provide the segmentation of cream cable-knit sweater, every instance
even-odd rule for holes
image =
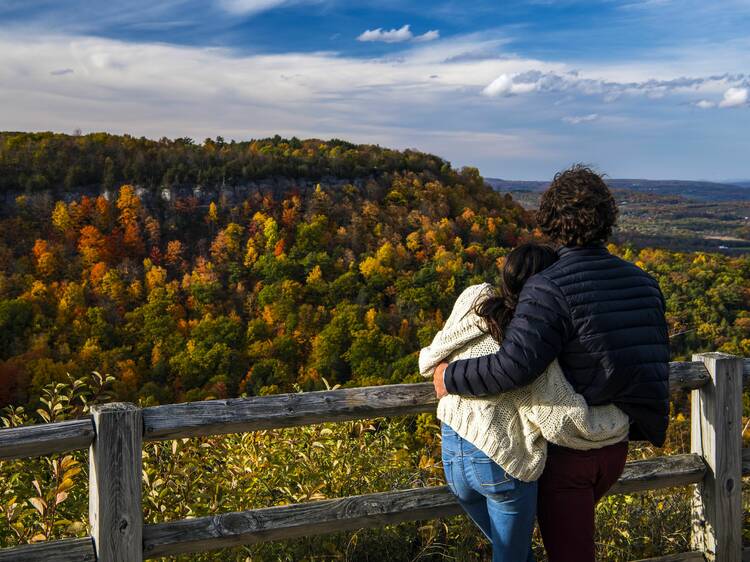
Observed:
[[[439,400],[437,417],[503,467],[508,474],[523,481],[533,481],[539,477],[544,467],[547,451],[547,441],[570,448],[582,450],[597,448],[623,441],[628,437],[629,417],[614,405],[589,407],[582,395],[575,393],[556,360],[541,375],[525,387],[487,398],[479,398],[448,395]],[[485,283],[468,287],[458,298],[442,330],[437,333],[431,344],[420,351],[419,368],[423,377],[432,377],[434,369],[440,362],[487,355],[498,351],[499,345],[491,336],[482,331],[483,320],[472,311],[477,298],[486,298],[491,293],[492,285]]]

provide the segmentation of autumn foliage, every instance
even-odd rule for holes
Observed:
[[[472,167],[457,171],[435,156],[332,141],[270,139],[245,143],[158,141],[101,135],[74,137],[46,134],[1,134],[0,168],[14,171],[1,177],[6,189],[22,186],[26,168],[35,163],[49,191],[14,195],[0,216],[0,402],[35,404],[44,385],[97,370],[115,375],[113,393],[120,399],[162,402],[322,388],[324,383],[350,385],[383,384],[417,380],[416,353],[438,329],[459,292],[470,283],[496,280],[505,254],[515,243],[538,236],[531,217],[508,196],[493,192]],[[749,258],[611,247],[657,276],[667,297],[675,360],[700,350],[719,349],[745,355],[750,353]],[[62,157],[80,169],[80,186],[65,184],[66,174],[53,172]],[[101,158],[109,158],[110,186],[96,175]],[[86,189],[87,181],[100,182],[98,194]]]

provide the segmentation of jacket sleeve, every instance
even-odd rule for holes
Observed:
[[[559,354],[572,333],[572,325],[568,306],[559,288],[551,281],[537,274],[529,279],[521,292],[514,316],[509,324],[499,351],[494,354],[451,362],[444,372],[444,380],[447,391],[452,394],[479,396],[495,395],[527,385],[544,372],[549,365]]]

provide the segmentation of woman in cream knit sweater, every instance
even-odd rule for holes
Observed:
[[[536,511],[536,482],[544,467],[548,441],[565,447],[585,450],[613,444],[627,439],[630,418],[614,405],[589,407],[583,397],[575,392],[565,378],[558,363],[554,361],[543,375],[528,386],[486,399],[447,395],[438,402],[437,417],[442,421],[443,461],[447,482],[467,513],[493,544],[493,561],[520,562],[533,559],[531,552],[531,539]],[[503,284],[498,295],[489,283],[470,286],[459,296],[449,317],[430,345],[420,351],[419,368],[423,376],[431,377],[437,364],[465,358],[486,356],[498,351],[503,331],[513,314],[514,302],[527,279],[553,263],[558,257],[550,247],[526,243],[508,254],[503,271]]]

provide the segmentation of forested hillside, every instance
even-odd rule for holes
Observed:
[[[27,403],[46,383],[95,370],[117,374],[116,393],[121,398],[169,401],[221,396],[320,388],[324,383],[377,384],[414,379],[417,348],[435,332],[457,291],[472,279],[492,277],[504,249],[529,235],[530,216],[509,198],[492,192],[473,168],[457,172],[436,156],[334,142],[273,140],[220,146],[212,141],[198,146],[179,141],[163,143],[108,136],[6,135],[2,155],[5,188],[19,187],[37,162],[45,184],[56,187],[66,165],[85,170],[85,185],[106,179],[94,172],[114,154],[116,177],[126,174],[132,158],[158,174],[125,176],[123,180],[161,187],[161,177],[179,168],[185,178],[234,177],[228,169],[267,170],[269,184],[237,187],[229,199],[219,185],[203,184],[199,197],[190,189],[167,200],[128,184],[113,190],[111,197],[68,195],[69,202],[57,199],[55,191],[14,196],[0,223],[0,360],[0,390],[2,402]],[[340,176],[318,183],[288,178],[304,173],[308,177]],[[78,186],[64,180],[67,190]]]
[[[3,188],[25,190],[4,206],[0,232],[0,402],[33,403],[45,384],[96,371],[114,374],[117,398],[163,402],[323,388],[323,384],[368,385],[417,380],[416,351],[430,340],[465,285],[495,279],[507,248],[534,236],[532,217],[506,195],[495,193],[472,168],[456,171],[436,156],[333,142],[272,139],[245,143],[152,141],[100,134],[81,137],[46,134],[4,134],[0,156]],[[675,359],[699,350],[720,349],[748,355],[750,350],[750,259],[614,248],[658,276],[669,302]],[[168,198],[161,195],[166,177],[180,182]],[[106,195],[79,195],[75,190],[93,186]],[[209,178],[199,192],[189,187]],[[71,190],[62,201],[59,189]]]
[[[360,178],[387,172],[449,173],[451,167],[440,158],[415,151],[401,152],[368,145],[357,145],[341,140],[326,141],[273,138],[243,142],[226,142],[220,137],[204,140],[200,145],[188,138],[154,140],[101,133],[75,136],[51,133],[0,133],[0,191],[77,191],[91,186],[107,190],[128,183],[151,189],[184,185],[213,187],[242,184],[252,180],[276,177],[316,179],[325,177]]]

